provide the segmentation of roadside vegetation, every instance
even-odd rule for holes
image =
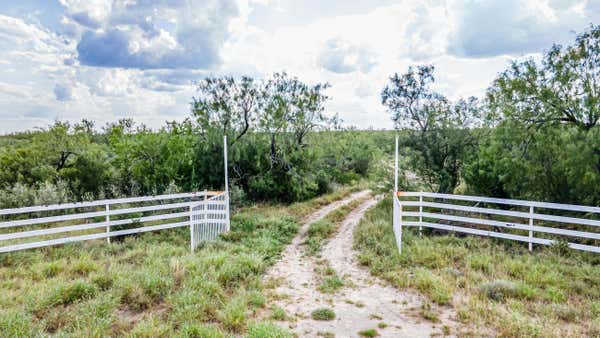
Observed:
[[[427,320],[437,321],[441,306],[451,306],[456,310],[457,318],[463,326],[460,335],[493,335],[507,337],[592,337],[600,335],[600,259],[597,255],[565,250],[558,247],[536,247],[531,255],[527,250],[526,245],[505,241],[472,236],[460,237],[450,234],[443,236],[429,234],[421,236],[412,229],[404,229],[402,255],[398,254],[391,224],[392,211],[391,198],[387,197],[367,213],[355,231],[355,244],[360,253],[358,261],[370,269],[371,273],[384,279],[399,288],[410,288],[425,296],[430,303],[417,311]]]
[[[241,210],[232,218],[232,231],[213,243],[208,243],[191,254],[189,250],[189,234],[187,229],[177,229],[145,234],[109,244],[98,241],[0,255],[0,333],[9,336],[44,336],[48,335],[87,336],[145,336],[222,337],[238,334],[254,337],[290,337],[288,332],[269,323],[253,323],[250,318],[253,312],[264,307],[266,302],[261,279],[263,273],[278,257],[283,248],[298,231],[298,218],[291,209],[280,205],[255,205]],[[294,205],[294,210],[302,210],[301,214],[313,211],[327,201],[332,202],[345,196],[351,189],[344,189],[322,197],[319,202],[311,201]],[[274,316],[281,317],[281,313],[275,311]]]

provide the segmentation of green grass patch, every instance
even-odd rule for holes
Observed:
[[[275,307],[271,309],[271,313],[270,318],[274,320],[281,321],[282,321],[286,320],[287,316],[284,309],[280,307]]]
[[[378,333],[376,329],[366,329],[368,330],[363,330],[358,332],[359,336],[364,337],[374,337],[378,336]]]
[[[311,312],[311,316],[314,320],[325,321],[330,321],[334,319],[335,319],[335,313],[332,309],[326,308],[320,308]]]
[[[247,338],[291,338],[295,336],[291,332],[272,323],[266,322],[260,322],[251,325],[248,331]]]

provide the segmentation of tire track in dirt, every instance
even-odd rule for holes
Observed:
[[[370,191],[362,191],[347,198],[324,207],[309,217],[292,243],[284,252],[281,260],[275,264],[266,276],[266,280],[275,280],[279,282],[269,305],[283,308],[289,318],[285,321],[278,321],[280,325],[288,327],[300,337],[318,337],[331,332],[337,337],[358,337],[361,330],[376,329],[380,337],[429,337],[433,335],[442,335],[441,325],[456,326],[451,319],[454,315],[448,310],[441,314],[442,323],[433,324],[420,318],[417,313],[424,299],[415,293],[402,291],[381,282],[363,267],[359,266],[353,246],[353,231],[365,212],[379,201],[380,197],[368,199],[348,214],[335,234],[323,248],[322,257],[343,278],[345,286],[333,294],[325,294],[318,291],[320,279],[316,271],[323,266],[323,261],[304,254],[303,244],[309,225],[324,217],[330,212],[341,206],[370,195]],[[337,317],[331,321],[318,321],[311,318],[311,311],[323,307],[332,308]]]

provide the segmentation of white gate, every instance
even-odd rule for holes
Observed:
[[[224,232],[229,231],[230,227],[229,210],[229,197],[227,192],[224,192],[191,206],[190,207],[190,230],[191,246],[192,252],[201,242],[213,240],[220,234]]]

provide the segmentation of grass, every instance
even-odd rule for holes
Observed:
[[[387,280],[396,287],[414,289],[428,298],[431,303],[420,309],[421,315],[432,320],[438,317],[437,310],[440,304],[455,307],[458,319],[464,325],[456,335],[491,335],[506,337],[523,337],[600,336],[600,259],[598,255],[569,251],[568,255],[552,247],[538,247],[530,254],[525,245],[508,241],[490,239],[474,236],[457,237],[452,235],[443,236],[424,233],[422,238],[410,229],[404,231],[402,256],[398,254],[391,226],[392,199],[386,198],[374,208],[368,211],[355,231],[355,245],[359,252],[359,261],[370,269],[371,273]]]
[[[281,321],[282,321],[286,320],[287,316],[285,312],[285,310],[280,307],[275,307],[271,309],[271,314],[270,318],[274,320]]]
[[[332,236],[349,213],[370,197],[365,197],[351,202],[341,207],[334,210],[322,219],[311,224],[308,229],[306,243],[306,253],[313,256],[318,255],[328,238]]]
[[[345,285],[344,281],[339,276],[335,270],[330,266],[328,261],[322,260],[320,263],[324,266],[316,268],[317,275],[320,279],[320,283],[318,287],[318,290],[323,293],[334,293],[340,289]]]
[[[232,219],[232,231],[223,235],[221,239],[201,246],[192,254],[189,250],[189,229],[181,228],[129,237],[109,244],[100,240],[0,255],[0,336],[59,336],[64,337],[99,336],[132,336],[227,337],[235,335],[254,337],[292,337],[288,332],[270,323],[251,323],[250,319],[254,313],[265,306],[262,277],[267,268],[277,260],[282,250],[291,240],[299,228],[297,209],[308,214],[323,203],[343,198],[346,190],[319,198],[318,204],[313,200],[294,205],[294,209],[276,205],[257,205],[240,210]]]
[[[377,333],[376,329],[366,329],[368,330],[363,330],[358,332],[359,336],[364,337],[374,337],[378,336],[378,331]]]
[[[290,338],[294,337],[292,333],[272,323],[266,322],[256,323],[251,325],[248,331],[247,338]]]
[[[312,310],[311,316],[314,320],[323,321],[330,321],[334,319],[335,319],[335,313],[332,309],[326,308],[319,308],[313,311]]]

